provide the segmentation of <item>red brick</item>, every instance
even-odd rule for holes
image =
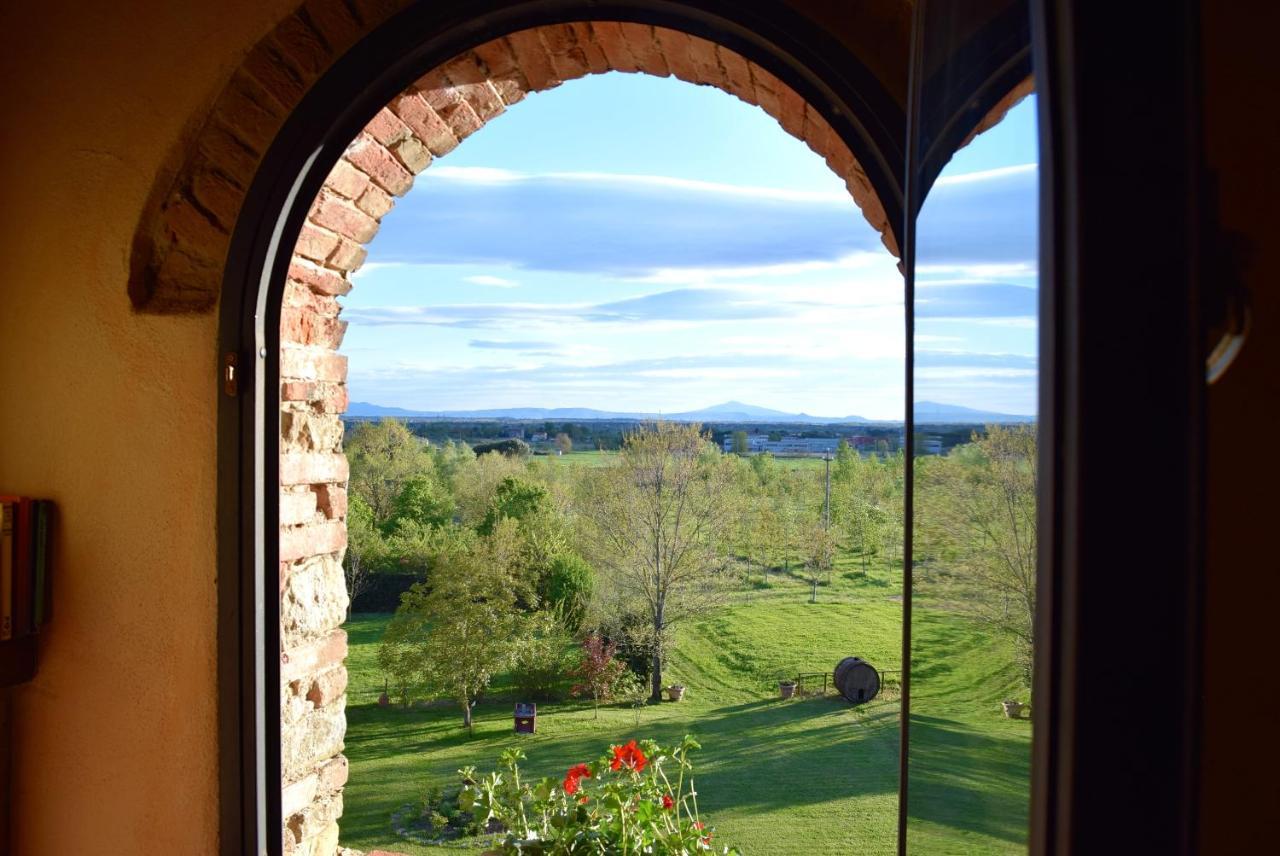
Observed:
[[[467,102],[463,100],[439,112],[440,117],[444,120],[456,138],[462,140],[483,126],[483,122]]]
[[[477,46],[471,53],[483,64],[489,79],[498,78],[519,80],[522,89],[528,89],[527,81],[522,73],[509,45],[505,39],[500,38]]]
[[[803,139],[806,101],[790,87],[783,85],[780,94],[780,111],[776,118],[783,129],[793,136]]]
[[[338,699],[345,693],[348,683],[348,674],[346,668],[341,667],[323,672],[312,681],[306,693],[306,698],[316,707],[321,707]]]
[[[610,63],[601,46],[595,42],[591,24],[587,22],[575,22],[570,25],[578,46],[586,60],[588,73],[603,73],[610,70]]]
[[[503,99],[493,86],[487,81],[476,83],[455,83],[454,88],[482,121],[486,122],[503,112],[505,108]]]
[[[781,102],[778,93],[781,84],[774,75],[756,64],[750,62],[749,66],[754,85],[755,101],[763,110],[771,116],[778,118],[781,112]]]
[[[235,73],[215,104],[213,114],[235,131],[237,136],[258,151],[265,151],[283,123],[284,110],[247,72],[240,70]]]
[[[280,374],[286,378],[335,382],[344,382],[347,374],[348,366],[348,359],[345,355],[324,349],[312,348],[282,347],[280,353]]]
[[[615,22],[598,21],[589,23],[595,42],[603,52],[610,68],[623,72],[640,72],[640,66],[631,52],[619,23]]]
[[[295,12],[283,20],[276,27],[267,41],[277,47],[279,55],[290,63],[301,78],[308,83],[315,80],[331,63],[335,55],[334,50],[314,25],[315,19]]]
[[[289,49],[279,50],[270,37],[253,48],[245,59],[243,67],[279,105],[289,110],[300,101],[316,75],[303,75],[291,60],[293,52]]]
[[[621,23],[619,27],[630,52],[635,59],[640,71],[653,75],[665,77],[670,75],[670,70],[654,35],[654,28],[648,25],[629,23]]]
[[[317,262],[324,262],[337,247],[340,240],[338,236],[320,229],[308,223],[304,223],[302,227],[294,249],[295,255]]]
[[[665,28],[658,27],[653,29],[656,43],[660,49],[673,76],[687,82],[697,82],[698,76],[697,69],[691,57],[691,46],[688,35],[682,32]]]
[[[410,136],[413,132],[399,117],[388,108],[384,106],[364,128],[364,132],[382,144],[388,146]]]
[[[458,140],[449,127],[435,112],[417,92],[409,92],[396,97],[390,105],[393,111],[427,147],[434,156],[442,156],[457,147]]]
[[[336,484],[323,484],[315,487],[316,506],[328,519],[339,519],[346,517],[348,506],[348,495],[346,489]]]
[[[282,383],[281,396],[283,401],[308,401],[316,397],[317,384],[309,381],[286,381]]]
[[[529,85],[529,91],[543,91],[557,86],[561,81],[557,78],[549,56],[536,30],[526,30],[507,35],[506,40],[516,61]]]
[[[318,345],[336,350],[341,344],[347,324],[336,318],[322,316],[307,310],[287,306],[282,312],[281,325],[281,337],[283,342],[304,345]]]
[[[347,410],[349,403],[349,394],[345,384],[322,384],[315,399],[324,413],[342,413]]]
[[[319,639],[283,652],[281,656],[281,680],[286,683],[313,675],[320,671],[343,663],[348,653],[347,635],[344,630],[338,629]]]
[[[392,154],[386,147],[372,138],[362,133],[349,146],[344,157],[368,176],[379,186],[393,195],[402,196],[412,185],[413,176]]]
[[[282,305],[314,313],[319,316],[336,317],[342,309],[334,297],[317,293],[303,283],[292,280],[287,280]]]
[[[537,33],[545,48],[556,78],[563,81],[577,79],[589,73],[590,67],[585,53],[577,43],[573,30],[567,23],[558,25],[549,25],[538,28]]]
[[[755,92],[749,67],[748,61],[740,55],[722,46],[717,46],[717,54],[725,74],[725,88],[728,92],[749,103],[755,104]]]
[[[348,161],[344,159],[339,159],[325,180],[324,187],[349,200],[357,200],[370,184],[369,178]]]
[[[345,455],[333,453],[286,453],[281,455],[280,466],[280,483],[285,486],[302,485],[312,485],[326,483],[345,483],[349,477],[349,468]]]
[[[415,137],[410,137],[392,145],[391,150],[410,172],[416,175],[420,173],[430,165],[432,157],[425,145]]]
[[[352,283],[336,272],[322,267],[296,254],[289,265],[288,278],[306,285],[319,294],[339,296],[344,295],[350,291]],[[336,238],[325,257],[337,247]]]
[[[279,539],[279,557],[281,561],[290,561],[339,552],[346,548],[346,526],[341,523],[328,522],[308,525],[281,528]]]
[[[313,206],[309,217],[311,221],[336,233],[361,243],[365,243],[372,239],[378,230],[378,222],[359,209],[352,203],[333,193],[323,190]]]
[[[726,82],[725,73],[720,64],[716,45],[712,42],[693,36],[688,36],[689,57],[695,69],[695,83],[714,85],[721,89],[725,88]]]

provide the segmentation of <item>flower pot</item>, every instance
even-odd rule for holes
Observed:
[[[793,697],[796,691],[797,684],[792,681],[783,681],[778,684],[781,698],[785,700]]]
[[[1001,703],[1005,718],[1022,719],[1022,714],[1027,705],[1014,700],[1006,700]]]
[[[389,697],[387,693],[383,691],[379,696],[377,700],[377,704],[381,707],[385,707],[389,705]]]
[[[685,691],[685,687],[682,685],[674,685],[666,688],[669,700],[675,702],[681,701]]]

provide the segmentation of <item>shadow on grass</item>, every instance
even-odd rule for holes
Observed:
[[[1026,843],[1030,789],[1030,746],[1028,740],[985,733],[965,722],[912,714],[910,730],[909,771],[908,841],[911,837],[911,821],[925,821],[1018,844]]]

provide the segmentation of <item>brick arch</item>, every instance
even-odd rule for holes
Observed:
[[[765,110],[824,159],[843,180],[865,216],[894,251],[892,229],[863,169],[831,126],[792,89],[762,67],[715,43],[674,30],[632,23],[592,22],[549,25],[516,32],[483,44],[430,71],[393,98],[351,141],[319,190],[301,228],[288,271],[281,310],[280,425],[281,734],[285,852],[333,854],[347,768],[342,752],[345,728],[346,638],[341,628],[347,602],[341,565],[345,547],[348,467],[342,452],[341,414],[347,407],[346,357],[338,353],[345,331],[337,299],[348,292],[379,224],[420,173],[486,123],[529,95],[584,76],[613,70],[654,74],[717,87]]]

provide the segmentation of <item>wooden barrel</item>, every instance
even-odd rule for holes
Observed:
[[[846,657],[836,665],[833,675],[835,688],[852,704],[860,704],[871,700],[877,695],[880,685],[880,678],[876,669],[867,662],[857,657]]]

